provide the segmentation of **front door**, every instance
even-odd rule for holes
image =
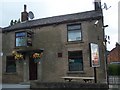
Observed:
[[[37,63],[35,63],[32,57],[29,57],[29,80],[37,80]]]

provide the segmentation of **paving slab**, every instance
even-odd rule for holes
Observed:
[[[19,90],[29,90],[30,89],[30,85],[17,84],[2,84],[1,86],[0,84],[1,88],[0,86],[1,90],[14,90],[12,89],[16,90],[18,89]]]

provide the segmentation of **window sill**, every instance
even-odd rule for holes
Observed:
[[[85,43],[83,41],[68,41],[67,44],[74,44]]]
[[[17,72],[4,72],[4,75],[17,75]]]
[[[83,71],[68,71],[67,74],[85,74],[85,72]]]
[[[28,46],[15,46],[14,50],[15,49],[27,48],[26,47]]]

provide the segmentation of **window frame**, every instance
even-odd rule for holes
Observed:
[[[84,71],[84,67],[83,58],[83,51],[81,50],[78,50],[74,51],[68,51],[68,71],[71,72],[83,72]],[[82,59],[82,70],[70,70],[69,59],[70,59],[69,56],[69,52],[80,52],[81,54],[81,56],[80,56]],[[70,57],[71,57],[71,56],[70,55]],[[75,56],[74,55],[74,57],[75,57]]]
[[[82,24],[80,23],[76,23],[72,24],[68,24],[67,27],[67,42],[75,42],[82,41],[83,40],[82,31]],[[76,40],[70,41],[69,40],[68,34],[69,36],[68,32],[70,31],[80,31],[81,36],[80,40]],[[80,27],[80,29],[73,29],[69,30],[68,27],[70,26],[74,26],[75,25],[79,25]]]
[[[25,31],[18,31],[20,32],[15,32],[15,47],[27,47],[27,32]],[[21,37],[19,36],[17,37],[16,34],[18,33],[26,33],[25,37],[26,39],[26,46],[16,46],[16,38]]]
[[[14,56],[6,56],[6,67],[5,72],[8,73],[16,73],[17,72],[16,61],[15,62]],[[11,61],[13,62],[14,61],[15,67],[15,71],[13,72],[9,71],[8,68],[8,62],[12,62]],[[13,60],[11,60],[12,58]],[[9,65],[10,65],[10,64],[9,63]]]

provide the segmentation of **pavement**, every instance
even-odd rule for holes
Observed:
[[[15,90],[13,89],[17,90],[15,89],[24,90],[30,90],[30,85],[28,84],[2,84],[1,86],[0,84],[0,89],[3,90]]]

